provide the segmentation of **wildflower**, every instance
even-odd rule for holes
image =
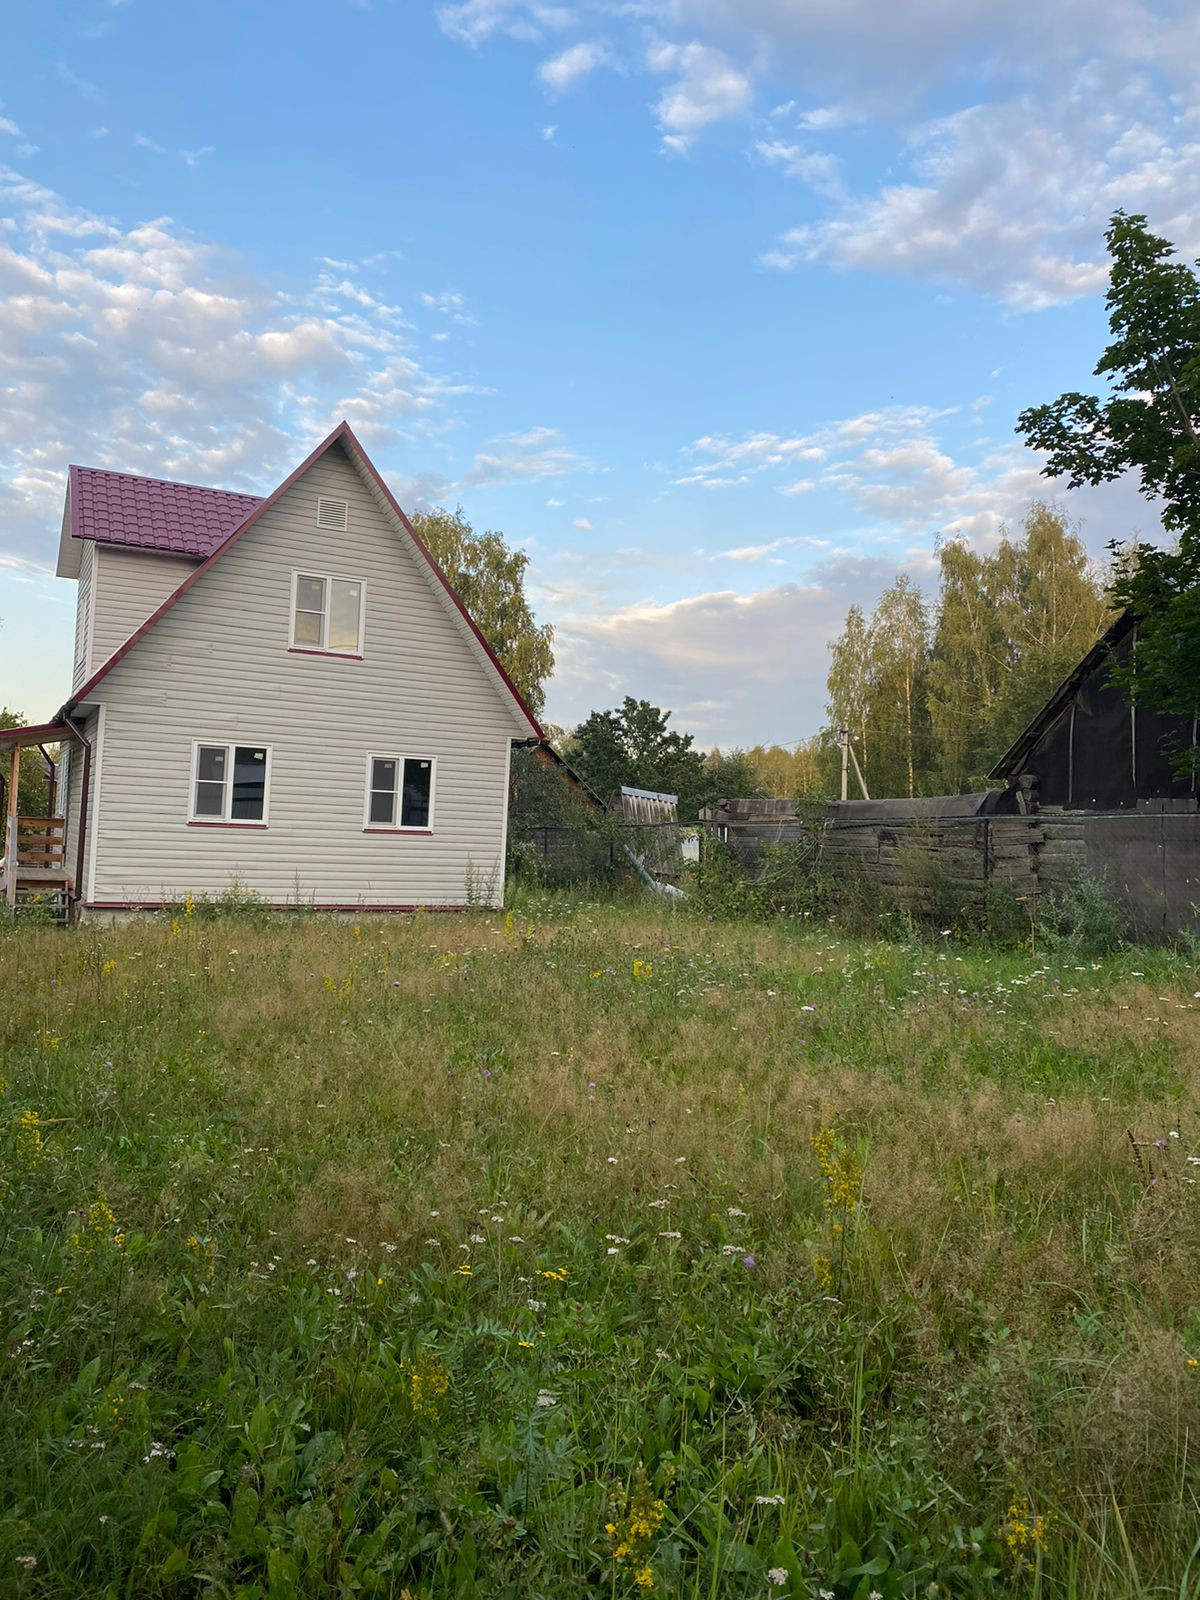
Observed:
[[[568,1273],[566,1268],[557,1268],[553,1269],[542,1270],[540,1276],[545,1279],[556,1282],[563,1283],[567,1280]]]
[[[826,1126],[813,1135],[810,1142],[817,1155],[818,1164],[826,1183],[825,1204],[827,1211],[839,1210],[846,1214],[852,1214],[859,1204],[862,1184],[862,1170],[856,1154],[848,1150],[834,1128]]]
[[[436,1415],[440,1402],[449,1391],[449,1379],[445,1370],[429,1357],[423,1355],[418,1364],[408,1368],[410,1402],[414,1416]]]
[[[18,1120],[15,1133],[16,1153],[16,1164],[20,1170],[27,1171],[43,1163],[47,1158],[41,1128],[39,1115],[35,1110],[25,1109]]]
[[[1187,1366],[1194,1369],[1200,1367],[1200,1361],[1195,1358],[1189,1358],[1186,1363]]]
[[[73,1232],[69,1238],[70,1248],[78,1254],[87,1257],[93,1255],[95,1251],[107,1247],[120,1250],[125,1241],[125,1233],[117,1229],[114,1215],[102,1193],[89,1207],[86,1224],[82,1231]]]
[[[676,1230],[667,1230],[659,1233],[660,1238],[671,1240],[675,1240],[681,1238],[681,1233]]]
[[[766,1577],[769,1584],[776,1587],[780,1587],[788,1582],[788,1574],[787,1569],[776,1567],[768,1570]]]
[[[471,1243],[482,1243],[486,1242],[486,1236],[478,1233],[474,1233],[469,1236]]]
[[[558,1401],[558,1396],[545,1389],[540,1389],[537,1394],[535,1403],[538,1407],[547,1408],[557,1405]]]
[[[36,1556],[30,1555],[22,1555],[15,1558],[16,1564],[22,1567],[25,1571],[29,1572],[35,1569],[37,1565],[37,1560]]]
[[[462,1262],[455,1270],[455,1275],[459,1275],[465,1277],[473,1275],[473,1268],[468,1262]]]
[[[613,1560],[617,1563],[628,1561],[635,1585],[640,1589],[649,1590],[654,1586],[653,1571],[650,1558],[654,1540],[660,1529],[665,1515],[664,1501],[654,1497],[643,1468],[639,1463],[631,1491],[618,1486],[617,1492],[610,1498],[610,1517],[604,1528],[613,1542]]]
[[[756,1260],[754,1256],[750,1254],[748,1254],[743,1257],[743,1263],[746,1268],[751,1269],[756,1268]]]
[[[517,1341],[519,1347],[525,1349],[533,1349],[535,1346],[534,1341],[521,1339]]]
[[[731,1218],[745,1218],[748,1214],[739,1208],[735,1207],[727,1207],[726,1214]]]
[[[647,982],[653,974],[653,964],[638,958],[632,962],[632,976],[635,982]]]
[[[768,1495],[759,1495],[755,1497],[755,1503],[759,1505],[770,1506],[783,1506],[785,1496],[778,1494],[770,1494]]]

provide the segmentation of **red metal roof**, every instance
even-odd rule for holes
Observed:
[[[74,465],[69,470],[72,536],[205,559],[213,554],[261,502],[262,497]]]

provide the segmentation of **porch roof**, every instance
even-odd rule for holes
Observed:
[[[28,725],[21,727],[0,729],[0,747],[37,745],[74,737],[74,730],[65,722],[56,720],[45,724]]]

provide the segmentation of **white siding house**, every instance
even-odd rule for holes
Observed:
[[[83,913],[156,907],[239,888],[274,904],[353,910],[500,904],[503,886],[510,753],[513,742],[538,739],[540,729],[344,423],[263,502],[169,484],[73,471],[59,570],[80,580],[74,690],[59,716],[66,751],[57,806],[67,821],[67,861],[78,865],[75,895]]]

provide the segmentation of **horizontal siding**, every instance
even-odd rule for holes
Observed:
[[[163,603],[195,569],[197,563],[182,557],[111,546],[95,546],[92,640],[89,674],[99,669]]]
[[[488,887],[492,899],[501,893],[508,743],[519,727],[454,617],[433,592],[409,544],[399,536],[339,447],[325,456],[177,603],[113,670],[98,692],[105,705],[104,753],[97,836],[96,902],[177,899],[187,893],[218,894],[236,882],[274,902],[459,905]],[[269,826],[264,830],[187,827],[192,746],[195,739],[272,745]],[[367,584],[363,661],[289,653],[291,581],[295,569],[340,574]],[[431,837],[362,833],[366,759],[369,752],[436,757],[435,830]],[[350,502],[349,530],[332,534],[314,525],[318,493]]]
[[[90,671],[90,640],[89,633],[93,599],[94,577],[94,542],[90,541],[80,541],[83,545],[77,582],[77,601],[72,684],[73,692],[85,681]]]

